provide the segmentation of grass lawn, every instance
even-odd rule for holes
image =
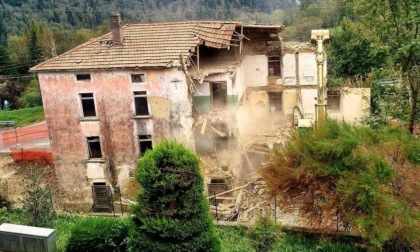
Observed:
[[[300,251],[304,252],[321,251],[342,252],[365,251],[359,245],[351,241],[342,239],[338,241],[334,241],[330,239],[321,237],[316,235],[310,235],[299,233],[284,231],[280,239],[274,246],[272,251],[277,252],[289,252]],[[217,226],[216,230],[222,242],[222,252],[254,252],[256,251],[253,246],[253,241],[247,235],[247,228],[243,227],[233,227]],[[97,217],[83,216],[85,217],[67,214],[60,214],[56,220],[51,223],[51,228],[56,229],[56,240],[58,252],[64,252],[68,241],[71,235],[71,229],[85,218],[95,218]],[[22,216],[19,211],[15,210],[9,217],[10,222],[18,224],[22,224]],[[0,224],[5,221],[5,212],[0,212]]]
[[[44,110],[42,106],[38,106],[38,107],[27,108],[16,110],[7,110],[9,111],[0,110],[0,121],[15,121],[16,125],[16,126],[21,127],[30,124],[38,122],[44,120]]]

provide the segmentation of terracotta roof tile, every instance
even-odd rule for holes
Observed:
[[[33,72],[70,70],[77,71],[91,69],[128,68],[157,67],[166,67],[174,60],[178,59],[180,54],[188,55],[191,48],[196,46],[201,39],[208,46],[219,48],[223,48],[229,46],[232,35],[237,23],[231,22],[209,21],[196,21],[192,22],[183,22],[167,23],[127,25],[122,28],[122,32],[124,39],[122,45],[112,45],[112,34],[110,33],[92,40],[61,55],[31,68]]]
[[[167,67],[173,60],[177,60],[180,54],[189,55],[191,48],[195,47],[200,42],[209,47],[221,48],[225,48],[229,46],[235,28],[242,23],[228,21],[192,21],[188,22],[181,22],[126,25],[122,27],[123,41],[122,45],[112,45],[112,33],[106,34],[98,38],[89,41],[61,55],[39,64],[31,69],[32,72],[61,71],[76,71],[102,69],[143,68]]]

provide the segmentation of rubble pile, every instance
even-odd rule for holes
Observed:
[[[283,49],[284,53],[298,53],[296,52],[303,53],[311,53],[316,52],[317,48],[313,45],[309,43],[293,42],[283,42]]]
[[[266,154],[271,153],[274,149],[278,149],[284,147],[287,140],[291,138],[291,128],[282,128],[269,133],[260,134],[255,137],[246,144],[246,151],[253,152],[259,154]]]
[[[226,194],[220,194],[215,196],[210,196],[208,197],[211,203],[211,212],[214,218],[223,221],[252,222],[261,215],[274,214],[274,199],[271,199],[267,193],[266,195],[266,186],[264,181],[259,176],[256,180],[252,180],[245,184],[246,185],[239,186],[227,191]]]

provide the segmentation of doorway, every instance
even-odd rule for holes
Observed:
[[[211,94],[211,98],[212,110],[214,111],[221,110],[225,110],[227,105],[227,86],[226,82],[211,82],[210,84]]]

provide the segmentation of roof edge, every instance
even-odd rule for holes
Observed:
[[[112,33],[110,32],[96,38],[91,39],[88,41],[69,50],[55,57],[38,64],[30,68],[29,71],[30,72],[37,73],[35,72],[44,71],[42,70],[38,70],[36,69],[46,64],[70,53],[74,51],[91,43],[93,43],[105,37],[110,34]]]

